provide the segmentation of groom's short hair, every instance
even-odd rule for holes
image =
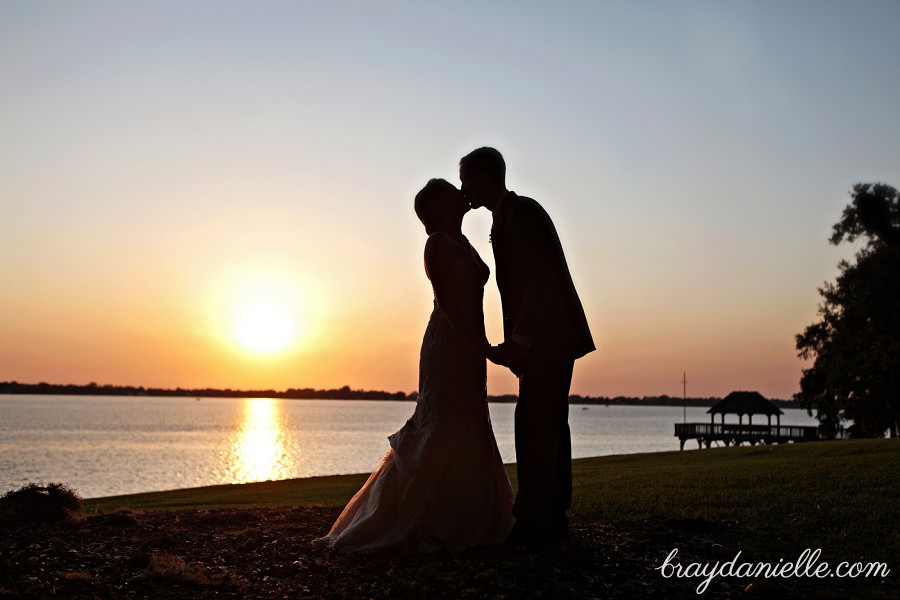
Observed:
[[[438,178],[435,178],[428,181],[424,187],[416,194],[414,202],[414,208],[417,216],[424,224],[431,214],[431,208],[444,192],[456,190],[455,186],[446,180]]]
[[[471,170],[481,171],[487,174],[493,182],[501,186],[505,186],[505,180],[506,168],[505,161],[501,153],[493,147],[481,147],[469,153],[460,160],[460,166],[463,171],[471,172]]]

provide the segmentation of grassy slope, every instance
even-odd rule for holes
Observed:
[[[801,549],[807,547],[871,556],[873,547],[883,556],[900,556],[900,532],[896,526],[900,512],[900,440],[866,440],[732,448],[601,457],[574,461],[574,484],[573,517],[583,520],[616,521],[654,517],[700,519],[734,524],[774,539],[781,539]],[[368,475],[346,475],[240,485],[227,485],[87,500],[87,510],[207,508],[232,506],[343,505],[363,483]],[[514,466],[507,467],[515,486]]]
[[[613,456],[577,463],[573,514],[581,518],[614,521],[645,518],[656,515],[672,518],[692,518],[732,523],[774,539],[781,538],[800,548],[810,547],[870,554],[873,547],[893,548],[892,556],[900,555],[900,529],[896,526],[900,513],[900,439],[795,444],[779,446],[762,446],[638,455]]]

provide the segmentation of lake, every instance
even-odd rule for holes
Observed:
[[[367,472],[373,471],[389,448],[386,437],[401,427],[414,410],[414,402],[373,401],[139,397],[0,395],[0,494],[30,482],[62,482],[78,490],[85,498],[228,483]],[[581,457],[679,450],[673,425],[683,419],[683,407],[572,405],[569,410],[574,457]],[[516,462],[513,431],[514,404],[489,404],[496,438],[504,462]],[[800,409],[787,409],[781,419],[782,425],[816,425],[816,421]],[[687,407],[687,421],[708,422],[707,407]],[[685,448],[696,452],[696,444],[689,442]]]

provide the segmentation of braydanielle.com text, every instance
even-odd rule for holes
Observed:
[[[777,563],[763,562],[739,562],[742,551],[738,551],[732,560],[724,562],[706,563],[694,562],[683,564],[675,560],[679,550],[676,548],[671,551],[662,564],[656,568],[664,578],[704,578],[696,589],[697,594],[704,593],[712,580],[717,577],[762,578],[797,578],[801,577],[830,578],[886,577],[890,572],[886,563],[877,562],[863,563],[840,562],[833,570],[829,563],[820,560],[821,550],[805,549],[795,562],[786,562],[782,557]]]

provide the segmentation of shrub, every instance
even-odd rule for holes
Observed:
[[[82,500],[78,492],[62,483],[37,484],[31,483],[17,490],[5,493],[0,499],[0,523],[29,523],[40,522],[44,523],[76,520],[82,513]]]

